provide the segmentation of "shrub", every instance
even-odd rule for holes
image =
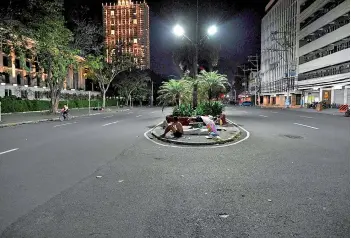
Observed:
[[[0,98],[1,104],[2,113],[20,112],[31,111],[40,111],[49,110],[51,106],[50,101],[38,100],[22,100],[15,97],[6,97],[4,98]],[[86,108],[90,105],[88,100],[80,100],[68,100],[60,101],[58,107],[61,108],[68,103],[69,108]],[[98,100],[91,100],[90,107],[97,107],[102,105],[102,101]],[[112,99],[106,101],[106,106],[117,106],[117,101]]]
[[[180,107],[174,107],[172,115],[175,116],[179,116],[188,117],[193,115],[193,110],[190,104],[182,104],[180,105],[178,106]]]
[[[220,102],[214,101],[216,102],[207,102],[198,104],[197,109],[193,110],[190,104],[182,104],[178,107],[174,107],[172,115],[175,116],[182,116],[186,117],[193,116],[210,115],[215,116],[219,115],[223,112],[224,108],[224,105]]]

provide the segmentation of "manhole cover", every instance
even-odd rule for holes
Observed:
[[[165,160],[165,158],[161,158],[157,157],[153,159],[157,160]]]
[[[286,134],[288,135],[283,135],[281,136],[286,137],[292,139],[303,139],[303,137],[301,136],[294,135],[290,135]]]

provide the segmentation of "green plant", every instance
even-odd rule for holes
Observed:
[[[8,97],[0,98],[3,113],[17,112],[34,111],[38,111],[49,110],[51,106],[50,101],[44,100],[22,100],[19,98],[13,97]],[[89,105],[89,100],[68,100],[69,108],[87,108]],[[103,104],[101,100],[92,100],[90,104],[91,107],[96,107]],[[116,99],[106,100],[106,106],[116,106],[117,104]],[[66,104],[67,104],[67,100],[63,100],[65,101],[60,101],[58,107],[61,108]]]
[[[197,108],[193,111],[193,116],[200,116],[205,115],[204,113],[204,109],[203,104],[198,104]]]
[[[211,105],[212,115],[214,116],[219,115],[223,112],[224,108],[224,104],[220,103],[222,102],[214,101],[216,102],[212,102]]]
[[[193,115],[193,110],[190,104],[183,104],[179,105],[179,107],[174,107],[172,115],[175,116],[189,117]]]
[[[223,112],[224,108],[224,105],[221,103],[216,101],[214,102],[207,102],[199,104],[195,111],[195,114],[198,115],[210,115],[215,116],[219,115]]]
[[[208,101],[210,101],[214,95],[213,94],[216,90],[216,89],[220,91],[221,89],[225,89],[225,86],[228,85],[228,80],[226,75],[219,74],[218,71],[208,72],[207,73],[204,69],[198,76],[199,82],[204,85],[204,86],[207,90],[208,96]]]

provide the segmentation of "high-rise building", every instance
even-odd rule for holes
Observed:
[[[261,96],[263,96],[263,103],[284,106],[287,100],[287,96],[289,95],[289,104],[294,105],[299,104],[301,95],[297,90],[296,85],[297,78],[296,75],[297,49],[297,18],[298,0],[271,0],[267,5],[265,9],[266,13],[261,22],[261,65],[260,69],[261,87]]]
[[[324,101],[328,104],[350,104],[350,0],[271,0],[266,7],[266,14],[262,20],[261,39],[261,93],[264,97],[264,103],[284,106],[287,94],[290,95],[291,106]]]
[[[304,101],[308,103],[324,101],[331,104],[350,104],[350,0],[308,0],[304,1],[300,0],[299,9],[299,46],[298,53],[299,59],[298,74],[298,86],[304,96]]]
[[[108,48],[107,53],[108,57],[112,52],[113,50],[117,49],[125,53],[130,53],[138,58],[141,68],[150,68],[150,59],[149,14],[149,8],[146,2],[138,2],[134,3],[130,0],[118,0],[118,2],[113,4],[103,4],[103,22],[105,34],[105,43]]]

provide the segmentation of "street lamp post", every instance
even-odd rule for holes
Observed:
[[[195,50],[195,54],[193,58],[193,74],[194,80],[196,80],[198,68],[198,49],[199,43],[200,43],[206,38],[213,35],[217,33],[217,27],[214,25],[209,27],[206,35],[199,42],[198,37],[198,0],[197,0],[197,4],[196,23],[196,31],[195,42],[192,41],[189,37],[185,35],[185,30],[180,25],[176,25],[173,29],[173,33],[177,36],[186,38],[193,46]],[[198,86],[196,82],[195,83],[193,89],[193,107],[196,108],[197,106],[197,94]]]

